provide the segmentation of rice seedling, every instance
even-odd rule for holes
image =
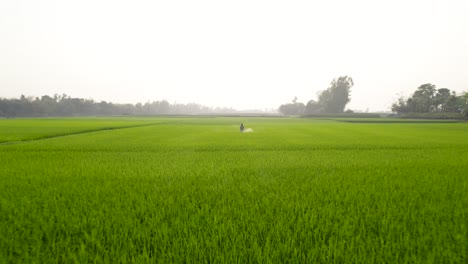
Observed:
[[[271,118],[148,118],[143,121],[154,125],[92,132],[4,145],[0,145],[0,263],[45,262],[49,263],[88,262],[154,262],[158,263],[187,262],[247,263],[251,262],[372,263],[466,263],[467,245],[468,123],[345,123],[332,120]],[[240,122],[253,129],[253,133],[239,133]],[[130,121],[117,119],[120,127]],[[24,123],[24,130],[32,130]]]

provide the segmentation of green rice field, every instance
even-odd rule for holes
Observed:
[[[0,120],[0,263],[468,263],[468,122],[426,122],[407,120],[382,119],[378,122],[355,118],[351,121],[291,118],[193,117],[125,117],[101,118],[26,119]],[[249,133],[239,133],[240,122],[254,131]]]

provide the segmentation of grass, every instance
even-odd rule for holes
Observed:
[[[66,135],[76,133],[80,133],[111,129],[151,124],[154,120],[139,118],[108,118],[97,117],[93,118],[64,118],[60,119],[54,118],[30,119],[0,119],[0,143],[4,142],[8,142],[32,140]]]
[[[355,123],[394,123],[413,124],[418,123],[416,124],[429,123],[454,123],[465,122],[460,120],[446,119],[414,119],[392,118],[334,118],[330,120],[333,120],[342,122]]]
[[[101,131],[0,146],[0,263],[46,262],[50,263],[89,262],[130,263],[137,262],[207,262],[230,263],[260,262],[365,263],[466,263],[467,248],[468,123],[431,124],[417,123],[400,124],[344,123],[331,120],[252,118],[160,118],[145,120],[156,124],[151,126]],[[238,133],[238,125],[242,122],[255,132],[245,134]],[[68,120],[54,120],[65,127]],[[26,131],[30,120],[23,120]]]

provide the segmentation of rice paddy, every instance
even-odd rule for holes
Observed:
[[[0,216],[0,263],[251,263],[467,263],[468,166],[468,123],[368,122],[289,118],[128,118],[32,119],[0,120]],[[254,131],[250,133],[239,133],[240,122]]]

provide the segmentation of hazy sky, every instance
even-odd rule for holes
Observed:
[[[0,0],[0,97],[18,97],[22,94],[37,96],[56,93],[98,100],[133,103],[165,99],[182,103],[195,102],[211,106],[225,106],[240,109],[254,109],[275,108],[297,96],[302,103],[316,98],[316,92],[327,88],[332,79],[341,75],[351,75],[355,83],[349,108],[354,109],[386,110],[399,95],[409,96],[420,84],[429,82],[459,92],[468,91],[468,0],[413,0],[271,1],[242,0],[228,1],[178,1],[56,0]]]

